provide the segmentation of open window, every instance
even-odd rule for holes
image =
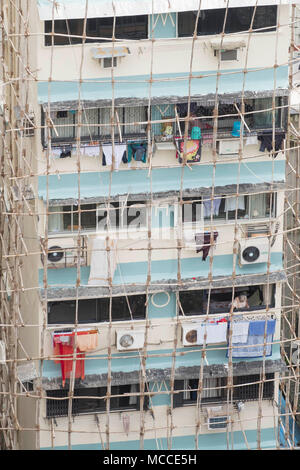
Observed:
[[[233,376],[233,387],[229,388],[229,392],[234,402],[258,400],[261,396],[264,399],[272,399],[274,396],[274,373],[267,374],[263,383],[258,375]],[[199,379],[187,379],[185,380],[175,380],[174,385],[173,408],[189,405],[196,405],[200,400]],[[227,401],[228,394],[227,385],[227,377],[210,377],[208,378],[203,378],[202,384],[201,400],[201,404],[213,403],[217,404]]]
[[[140,410],[140,388],[139,384],[130,384],[126,385],[111,386],[110,398],[106,397],[107,391],[107,387],[78,388],[74,388],[71,411],[72,415],[89,414],[106,411],[106,403],[109,398],[110,411]],[[46,414],[46,418],[68,416],[69,398],[69,391],[65,389],[58,390],[51,390],[47,391]],[[145,395],[144,404],[144,409],[148,408],[148,397]],[[54,398],[66,398],[59,400]]]
[[[79,210],[78,206],[73,205],[63,206],[53,206],[49,207],[48,225],[48,229],[49,233],[64,232],[70,232],[77,231],[80,226],[83,231],[87,231],[96,230],[96,204],[84,204],[80,206],[80,218],[79,215]]]
[[[78,300],[78,308],[75,300],[56,301],[48,302],[48,325],[58,324],[74,324],[76,316],[76,308],[77,308],[77,316],[79,324],[89,323],[108,322],[110,318],[110,298],[100,298],[98,299],[82,299]],[[146,295],[134,295],[128,296],[112,297],[111,316],[112,321],[127,321],[144,319],[146,314]]]
[[[121,199],[117,202],[111,202],[108,204],[99,204],[97,207],[97,231],[106,231],[110,229],[136,229],[134,230],[142,229],[147,227],[147,207],[145,201],[129,201],[125,198]]]
[[[210,314],[225,313],[229,313],[230,311],[232,301],[237,298],[242,299],[238,305],[241,307],[233,309],[237,311],[249,312],[259,310],[263,310],[275,307],[275,284],[270,284],[268,285],[241,286],[235,287],[233,296],[233,291],[231,287],[218,289],[206,290],[180,291],[179,298],[181,306],[179,309],[180,314],[189,316],[192,315],[204,315],[208,312]],[[242,300],[246,301],[243,304]]]

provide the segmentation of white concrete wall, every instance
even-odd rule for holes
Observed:
[[[259,422],[262,429],[274,427],[274,415],[276,416],[276,410],[271,401],[262,401],[261,413],[262,419],[258,419],[258,401],[252,402],[246,402],[245,406],[240,415],[242,427],[237,413],[234,413],[232,417],[233,421],[232,426],[228,428],[233,431],[251,430],[256,430]],[[74,417],[71,422],[73,432],[71,438],[71,445],[98,444],[101,451],[101,438],[105,442],[105,433],[107,421],[107,417],[104,412],[103,414],[98,414],[101,432],[101,437],[96,424],[94,415],[86,415]],[[110,442],[124,442],[124,449],[126,449],[126,440],[140,440],[140,411],[130,411],[128,412],[111,412],[109,416],[109,420]],[[165,406],[157,406],[153,408],[154,415],[154,419],[149,412],[144,412],[145,422],[145,439],[153,439],[166,438],[170,427],[170,423],[169,408]],[[172,437],[181,436],[195,435],[198,415],[196,406],[184,406],[173,410],[172,414],[173,418],[172,423],[173,427],[172,432]],[[54,424],[54,446],[68,446],[68,418],[56,418],[57,426]],[[41,447],[51,447],[50,420],[41,418],[40,422],[41,428]],[[215,430],[208,431],[204,412],[200,412],[200,427],[198,430],[200,435],[209,433],[213,445],[214,435],[221,431]],[[129,414],[130,418],[130,426],[127,437],[123,429],[122,418],[122,414]],[[42,416],[45,417],[45,402],[43,399]],[[277,437],[276,428],[274,428],[274,441]],[[245,449],[247,449],[247,445],[245,441]]]
[[[224,70],[248,67],[272,67],[276,61],[279,65],[286,64],[289,38],[289,5],[278,6],[280,27],[279,32],[255,33],[251,36],[248,57],[244,48],[241,52],[239,61],[224,63],[221,68]],[[82,53],[82,45],[60,46],[55,46],[52,52],[50,46],[44,46],[44,40],[43,36],[44,28],[43,22],[39,21],[37,25],[37,32],[40,33],[38,46],[39,80],[47,80],[51,76],[53,80],[77,80],[80,76],[80,68]],[[153,51],[153,74],[189,72],[190,68],[190,55],[187,50],[191,51],[192,39],[188,38],[169,39],[155,40]],[[123,41],[117,45],[130,47],[131,54],[121,60],[120,64],[114,71],[114,76],[128,76],[149,74],[151,69],[151,41],[145,40],[138,41]],[[215,36],[203,36],[196,39],[192,71],[207,71],[216,70],[218,62],[209,43]],[[84,45],[84,57],[82,71],[82,78],[86,79],[104,77],[111,78],[111,70],[104,69],[97,60],[93,59],[91,49],[96,45],[92,43]],[[235,34],[230,36],[235,40],[243,40],[247,42],[247,34]],[[105,43],[105,47],[110,47],[112,43]]]

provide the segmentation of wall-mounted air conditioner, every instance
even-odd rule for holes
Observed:
[[[77,263],[78,253],[77,241],[72,238],[61,238],[59,239],[49,239],[48,244],[47,261],[48,265],[52,265],[54,267],[60,267],[68,265],[73,265]],[[80,257],[82,258],[79,263],[83,263],[83,257],[82,248],[80,248]]]
[[[246,265],[260,263],[266,263],[268,260],[269,245],[269,241],[267,237],[262,238],[258,238],[254,237],[254,238],[242,240],[239,243],[239,261],[240,265]]]
[[[219,430],[227,428],[230,420],[230,416],[234,413],[234,409],[232,405],[221,405],[219,406],[210,406],[205,409],[206,419],[206,423],[209,430]]]
[[[120,58],[129,55],[130,51],[128,47],[124,46],[109,47],[105,47],[102,45],[100,46],[91,48],[92,58],[97,59],[103,68],[108,68],[117,67],[120,61]]]
[[[239,152],[240,141],[238,137],[234,139],[224,139],[217,142],[217,151],[219,155],[230,157],[230,156],[238,154]]]
[[[117,330],[116,333],[116,345],[118,350],[120,351],[131,350],[135,350],[140,349],[144,347],[145,335],[145,331],[143,330]]]
[[[232,38],[224,38],[210,41],[211,46],[214,52],[214,56],[218,58],[221,62],[230,61],[238,61],[240,58],[240,50],[247,45],[244,40],[236,40]]]
[[[196,323],[190,323],[186,324],[182,324],[182,345],[185,346],[193,346],[197,345],[198,334],[197,330],[197,326],[200,326]]]
[[[228,425],[228,417],[229,416],[225,415],[224,416],[210,417],[207,418],[207,425],[209,430],[222,429],[226,429]]]

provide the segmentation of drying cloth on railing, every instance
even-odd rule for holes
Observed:
[[[99,157],[100,151],[100,145],[88,145],[80,147],[82,152],[83,152],[84,156],[92,157],[97,156],[95,157]]]
[[[79,330],[76,335],[74,334],[75,343],[76,347],[81,351],[79,352],[85,352],[95,350],[98,346],[98,332],[93,330],[94,331],[84,331],[80,332]]]
[[[199,162],[201,159],[201,140],[190,140],[186,139],[186,141],[183,139],[179,138],[175,138],[175,142],[177,150],[176,154],[176,158],[178,158],[181,164],[184,159],[184,155],[185,157],[187,162],[191,163],[195,162]]]
[[[213,216],[218,216],[219,214],[220,205],[222,200],[222,198],[219,198],[217,197],[212,199],[203,199],[204,215],[205,219],[206,218]]]
[[[104,237],[97,237],[91,240],[92,252],[91,250],[90,273],[88,283],[88,285],[109,285],[109,278],[113,279],[114,274],[116,267],[116,245],[115,241],[107,239]]]
[[[274,151],[273,148],[273,132],[271,131],[269,132],[264,132],[258,135],[258,139],[261,143],[259,150],[259,151],[264,152],[266,149],[268,152],[272,152],[273,156],[276,157],[278,153],[282,148],[282,144],[284,140],[285,136],[285,132],[275,132],[274,141]]]
[[[60,363],[61,367],[62,379],[62,384],[64,388],[66,379],[69,379],[71,376],[73,368],[73,363],[74,351],[75,353],[75,368],[74,373],[76,378],[84,379],[85,354],[79,351],[79,349],[74,346],[72,333],[68,333],[66,334],[54,335],[53,341],[54,343],[54,355],[59,357],[55,361],[56,363]]]
[[[249,326],[250,321],[237,321],[231,323],[232,333],[232,344],[238,343],[243,344],[243,343],[247,343],[248,338]]]
[[[275,319],[270,319],[266,321],[263,320],[259,321],[251,321],[249,327],[249,334],[252,335],[264,335],[265,333],[265,327],[267,335],[274,334],[276,321]],[[266,322],[267,324],[267,329],[266,326]]]
[[[130,163],[133,158],[136,161],[140,161],[144,163],[146,163],[147,157],[147,142],[140,142],[136,141],[138,142],[128,142],[127,145],[127,159],[129,163]]]
[[[204,344],[204,338],[205,332],[207,335],[206,340],[206,344],[226,343],[227,333],[227,322],[221,322],[216,323],[203,323],[197,326],[196,330],[197,332],[197,344]]]
[[[235,343],[232,352],[232,357],[238,357],[242,358],[253,357],[262,357],[265,353],[265,356],[270,356],[272,353],[272,347],[273,335],[271,334],[267,336],[265,341],[263,335],[248,335],[248,339],[246,345],[243,343]],[[227,357],[229,355],[227,350]]]
[[[202,251],[202,260],[205,261],[209,253],[211,247],[215,242],[218,236],[218,232],[214,231],[215,232],[210,232],[196,233],[195,236],[196,248],[196,252],[198,253]]]
[[[124,163],[124,153],[126,156],[126,144],[115,144],[114,147],[114,169],[118,169],[120,164],[123,160]],[[103,159],[102,161],[104,165],[112,165],[113,159],[113,149],[112,145],[103,145]]]

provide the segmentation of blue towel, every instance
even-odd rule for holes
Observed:
[[[264,345],[264,336],[254,335],[248,337],[248,341],[246,345],[243,343],[237,343],[233,345],[232,353],[232,357],[238,357],[242,358],[253,357],[262,357],[265,350],[265,356],[270,356],[272,353],[272,347],[273,335],[271,334],[266,336],[266,345]],[[228,349],[227,351],[227,358],[228,356]]]
[[[260,320],[262,321],[251,321],[249,326],[249,330],[248,334],[251,335],[264,335],[265,331],[266,321],[264,320]],[[275,319],[273,320],[267,320],[267,332],[266,330],[267,335],[274,334],[275,330],[275,325],[276,321]]]

